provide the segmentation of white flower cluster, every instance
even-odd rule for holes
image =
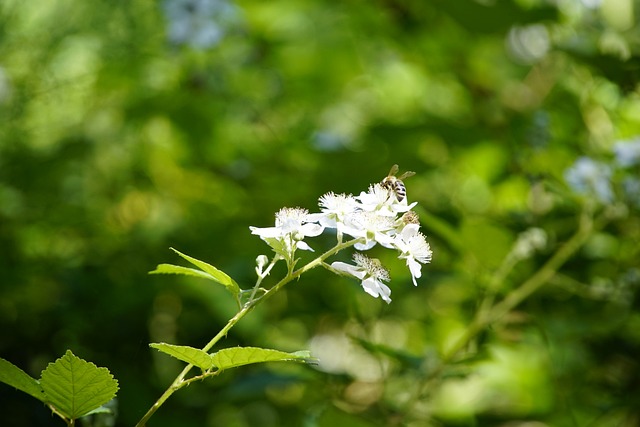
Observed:
[[[295,208],[283,208],[276,215],[275,226],[264,228],[250,227],[252,234],[259,235],[282,259],[293,260],[295,249],[313,250],[303,238],[317,236],[327,229],[336,229],[339,244],[345,234],[359,240],[353,247],[359,251],[366,251],[378,244],[384,247],[398,251],[398,257],[405,260],[411,274],[414,285],[418,285],[416,279],[421,277],[421,266],[431,261],[432,251],[425,237],[419,230],[418,216],[411,210],[417,203],[408,204],[405,198],[400,201],[393,190],[385,188],[380,184],[374,184],[358,196],[337,194],[330,192],[319,198],[320,213],[308,213],[307,209]],[[391,289],[382,281],[390,281],[389,273],[378,260],[369,258],[358,251],[353,257],[355,265],[339,262],[332,263],[330,267],[334,271],[357,278],[366,292],[375,297],[379,296],[389,304]]]

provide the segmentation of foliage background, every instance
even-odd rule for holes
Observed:
[[[423,227],[435,253],[417,289],[399,260],[382,259],[391,268],[393,304],[387,305],[364,294],[356,283],[316,270],[248,317],[228,337],[224,345],[260,345],[291,351],[312,347],[333,350],[335,364],[320,369],[274,365],[245,368],[178,393],[153,417],[151,426],[402,425],[473,426],[631,426],[640,423],[640,319],[637,296],[639,223],[636,210],[595,234],[556,279],[477,339],[467,361],[455,365],[417,402],[406,405],[406,391],[421,383],[440,354],[469,323],[486,283],[509,251],[518,233],[534,226],[547,231],[548,249],[519,265],[501,285],[502,295],[533,273],[575,229],[582,200],[565,187],[563,171],[582,155],[608,160],[613,142],[640,134],[638,10],[632,0],[505,0],[325,2],[319,0],[239,1],[219,15],[206,8],[222,2],[89,1],[67,0],[32,2],[4,0],[0,12],[0,355],[35,376],[66,350],[111,370],[120,383],[117,425],[133,425],[171,381],[180,367],[147,347],[149,342],[163,341],[202,347],[233,313],[234,304],[225,293],[197,280],[145,275],[160,262],[179,263],[169,246],[216,265],[247,287],[253,283],[255,257],[268,248],[247,230],[249,225],[268,226],[281,206],[302,206],[314,211],[319,196],[328,191],[357,193],[384,176],[393,162],[418,174],[406,182],[410,199],[420,202]],[[3,385],[0,389],[1,425],[62,425],[40,403]],[[197,27],[210,35],[222,30],[222,37],[198,38]]]

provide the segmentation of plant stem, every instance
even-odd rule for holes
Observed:
[[[556,251],[552,257],[534,274],[517,288],[510,293],[502,300],[494,305],[489,306],[485,305],[481,307],[463,334],[444,354],[439,363],[427,376],[424,382],[417,391],[407,403],[407,407],[418,401],[431,387],[432,381],[438,378],[447,365],[483,330],[492,323],[496,322],[547,283],[557,272],[565,262],[579,250],[596,229],[600,229],[607,219],[603,217],[598,221],[594,221],[587,209],[581,215],[578,229],[570,239]]]
[[[270,289],[260,298],[252,300],[241,309],[201,350],[208,351],[222,338],[227,335],[228,331],[239,321],[259,304],[281,289],[286,284],[299,277],[304,273],[322,264],[324,260],[342,250],[354,245],[360,241],[360,239],[354,239],[344,243],[340,243],[299,269],[291,272]],[[150,418],[164,403],[174,392],[191,382],[190,380],[183,380],[188,372],[193,368],[193,364],[188,364],[136,425],[136,427],[144,427]]]
[[[578,251],[590,236],[594,227],[594,220],[584,213],[581,217],[579,227],[575,234],[562,246],[555,253],[540,269],[519,287],[507,295],[504,299],[488,309],[479,311],[464,335],[450,348],[443,358],[443,362],[447,362],[453,359],[468,343],[474,337],[488,325],[500,319],[544,285],[556,274],[559,269],[572,255]]]
[[[72,425],[73,419],[69,418],[68,418],[64,415],[54,406],[50,403],[47,404],[47,405],[54,414],[59,416],[67,425]]]
[[[258,278],[252,292],[248,302],[249,305],[253,303],[256,293],[261,283],[264,279],[270,272],[274,265],[282,258],[276,254],[271,261],[267,268],[263,271],[258,274]]]

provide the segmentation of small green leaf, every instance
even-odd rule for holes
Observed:
[[[0,358],[0,381],[3,382],[40,400],[46,403],[46,398],[43,390],[38,381],[27,374],[16,366],[4,359]]]
[[[262,238],[273,250],[277,254],[284,259],[289,259],[290,255],[290,251],[282,240],[274,238]]]
[[[211,275],[203,271],[185,267],[168,264],[161,264],[157,266],[157,268],[148,274],[176,274],[192,276],[198,277],[216,281]]]
[[[293,353],[289,353],[276,350],[251,347],[234,347],[221,350],[212,355],[213,364],[220,370],[256,363],[282,361],[309,362],[314,360],[308,351],[302,351]]]
[[[93,364],[77,357],[68,349],[64,356],[49,364],[42,373],[41,380],[41,385],[46,395],[47,402],[54,406],[65,416],[70,419],[76,419],[99,407],[114,398],[118,389],[118,382],[113,377],[107,368],[99,368]]]
[[[225,286],[233,295],[237,297],[241,291],[239,286],[230,276],[213,266],[207,263],[184,254],[171,247],[171,249],[176,253],[183,258],[199,268],[210,276],[209,278]],[[184,272],[180,273],[184,275]]]
[[[150,347],[154,348],[173,357],[198,367],[204,370],[209,370],[213,365],[213,363],[211,355],[204,351],[199,349],[187,346],[182,346],[163,343],[151,343]]]

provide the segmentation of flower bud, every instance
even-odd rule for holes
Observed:
[[[256,259],[256,266],[257,264],[256,271],[259,276],[268,262],[268,257],[265,255],[259,255]]]

